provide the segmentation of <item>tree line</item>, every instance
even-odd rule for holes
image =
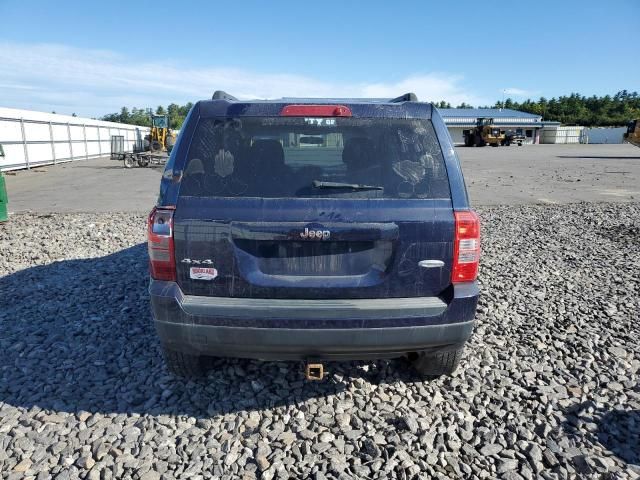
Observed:
[[[599,126],[625,126],[630,120],[640,118],[640,95],[635,91],[622,90],[614,95],[596,96],[585,97],[577,93],[550,99],[541,96],[538,100],[528,99],[522,102],[518,102],[508,97],[504,102],[498,100],[493,106],[482,106],[478,108],[507,108],[539,115],[545,120],[559,122],[564,125]],[[172,103],[167,107],[159,106],[154,110],[150,109],[134,108],[130,111],[124,106],[119,113],[106,114],[101,120],[144,126],[150,126],[149,112],[161,115],[167,114],[169,118],[170,129],[180,129],[185,118],[192,106],[191,102],[182,106]],[[455,107],[444,100],[433,104],[439,108],[475,108],[464,102]]]
[[[150,114],[163,115],[168,115],[169,121],[169,127],[172,129],[180,129],[187,115],[193,104],[190,102],[182,106],[173,103],[169,104],[166,108],[162,106],[157,106],[156,110],[149,108],[132,108],[130,112],[127,107],[122,107],[119,113],[113,113],[105,115],[100,119],[106,121],[150,127],[151,121]]]
[[[522,102],[518,102],[508,97],[504,102],[498,100],[493,106],[484,106],[478,108],[507,108],[539,115],[546,121],[556,121],[566,125],[597,126],[625,126],[630,120],[640,118],[640,96],[637,91],[631,92],[623,90],[614,95],[596,96],[585,97],[577,93],[550,99],[541,96],[538,100],[528,99]],[[439,108],[452,108],[448,102],[440,102],[435,104]],[[454,108],[475,108],[470,105],[463,103]]]

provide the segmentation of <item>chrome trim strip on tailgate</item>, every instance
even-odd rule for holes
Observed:
[[[427,317],[440,315],[446,310],[447,304],[437,297],[390,298],[380,299],[343,299],[321,300],[293,299],[263,299],[212,297],[192,296],[186,295],[181,298],[180,305],[186,314],[197,316],[217,316],[228,318],[265,317],[265,311],[269,311],[267,317],[286,319],[290,318],[321,319],[325,318],[330,310],[332,318],[357,319],[377,318],[381,316],[388,319],[399,318]]]

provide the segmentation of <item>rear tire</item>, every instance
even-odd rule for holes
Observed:
[[[463,354],[464,346],[457,349],[433,353],[419,352],[416,357],[412,362],[413,367],[422,378],[432,378],[444,375],[450,375],[454,373],[460,362]]]
[[[206,375],[206,369],[204,359],[202,356],[188,354],[163,347],[163,354],[166,365],[169,371],[175,375],[183,377],[200,377]]]

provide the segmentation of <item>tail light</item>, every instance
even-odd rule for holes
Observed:
[[[148,218],[147,226],[148,240],[148,251],[150,263],[150,274],[152,278],[157,280],[176,281],[176,270],[173,235],[173,209],[156,207],[151,212]]]
[[[454,253],[452,273],[452,282],[456,283],[469,282],[474,281],[477,277],[480,253],[480,225],[478,215],[472,211],[454,211],[455,223],[455,230]]]

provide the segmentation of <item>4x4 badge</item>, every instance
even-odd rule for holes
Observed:
[[[195,260],[187,258],[181,259],[181,263],[191,264],[198,265],[210,265],[214,262],[210,259],[199,260]]]

